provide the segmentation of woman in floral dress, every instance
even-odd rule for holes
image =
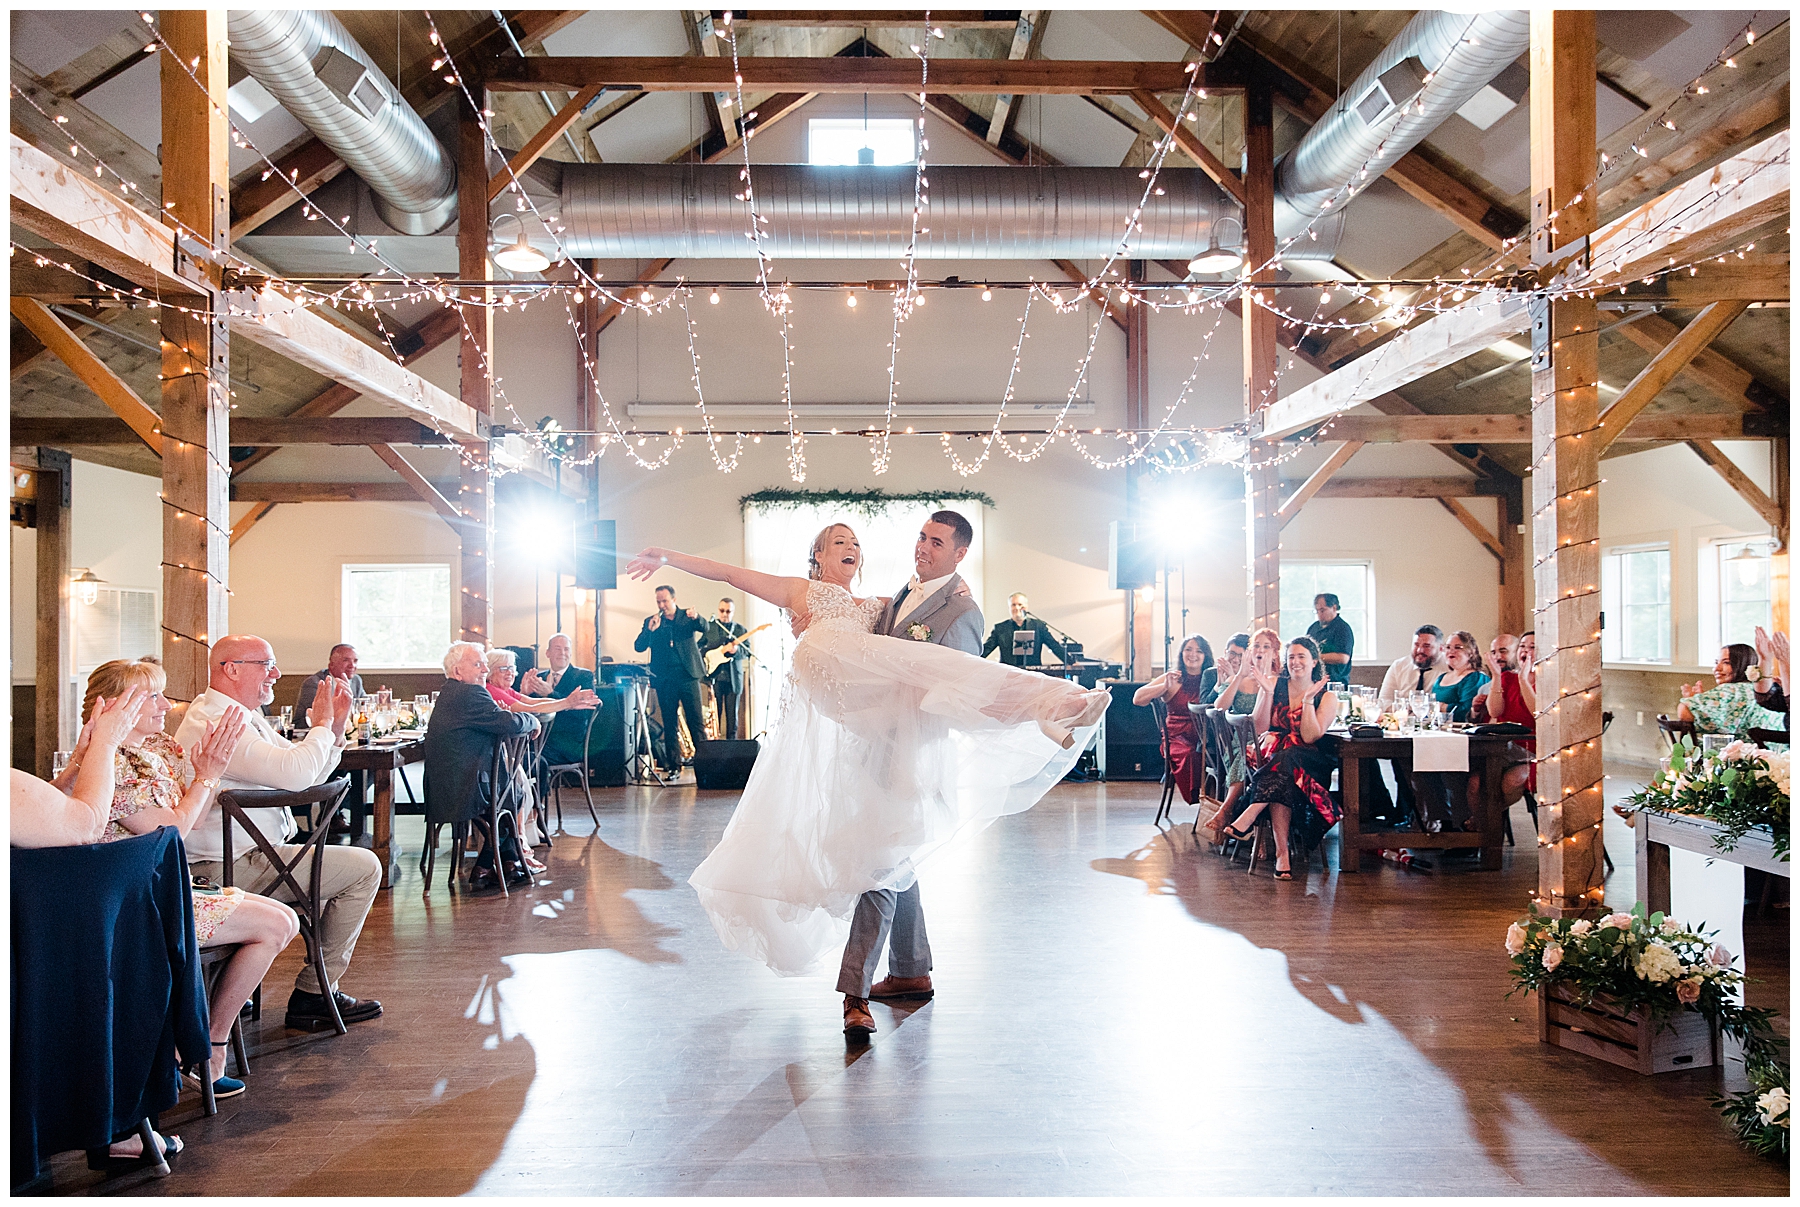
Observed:
[[[1742,739],[1752,727],[1786,731],[1787,718],[1758,704],[1755,698],[1754,676],[1748,673],[1757,663],[1757,652],[1749,645],[1738,643],[1722,647],[1714,668],[1715,686],[1707,689],[1701,681],[1681,687],[1683,699],[1678,711],[1678,719],[1694,723],[1698,734],[1731,734]]]
[[[100,841],[118,841],[171,825],[184,837],[213,805],[218,784],[246,727],[240,712],[233,710],[212,725],[191,755],[162,730],[170,705],[163,693],[167,677],[156,659],[105,662],[90,674],[84,707],[84,720],[104,701],[139,686],[152,693],[137,725],[115,755],[115,787],[111,818]],[[237,888],[196,890],[192,893],[196,941],[200,947],[238,945],[216,982],[211,1001],[211,1073],[216,1097],[234,1096],[245,1091],[244,1081],[223,1075],[231,1026],[279,952],[298,934],[298,919],[290,906]],[[77,766],[86,750],[78,743],[71,762]]]

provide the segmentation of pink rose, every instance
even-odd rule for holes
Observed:
[[[1546,971],[1554,971],[1562,962],[1564,951],[1562,946],[1553,943],[1546,947],[1542,956],[1542,964]]]
[[[1517,956],[1523,951],[1526,939],[1526,932],[1524,927],[1516,922],[1509,926],[1505,941],[1505,947],[1509,955]]]
[[[1676,986],[1677,999],[1684,1004],[1692,1004],[1696,1002],[1700,995],[1702,981],[1698,978],[1691,977],[1679,981]]]
[[[1709,963],[1721,968],[1728,968],[1732,965],[1734,958],[1729,951],[1720,944],[1715,943],[1707,958]]]
[[[1622,930],[1628,930],[1632,922],[1632,915],[1625,913],[1613,913],[1602,918],[1599,925],[1603,928],[1610,927]]]

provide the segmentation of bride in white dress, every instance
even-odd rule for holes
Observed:
[[[948,647],[873,633],[887,600],[854,597],[849,589],[863,560],[854,532],[842,524],[828,527],[814,542],[812,579],[775,576],[661,548],[645,549],[626,569],[640,581],[667,567],[727,583],[807,619],[794,653],[781,710],[721,841],[690,878],[726,947],[754,954],[782,976],[812,972],[841,950],[857,897],[875,888],[910,888],[919,864],[958,835],[975,833],[1000,816],[1028,809],[1070,770],[1111,697],[1105,689],[1086,691],[1073,682],[999,665]]]

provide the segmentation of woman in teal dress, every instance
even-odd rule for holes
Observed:
[[[1699,734],[1730,734],[1743,739],[1750,728],[1763,728],[1783,731],[1787,730],[1787,718],[1756,703],[1753,676],[1749,673],[1757,663],[1756,651],[1748,644],[1735,643],[1723,647],[1714,666],[1715,685],[1707,689],[1701,680],[1681,688],[1683,699],[1678,710],[1679,720],[1692,722]]]

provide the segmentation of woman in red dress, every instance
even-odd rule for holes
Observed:
[[[1250,802],[1223,834],[1236,839],[1247,838],[1263,808],[1268,808],[1275,835],[1275,879],[1292,880],[1290,832],[1297,829],[1298,847],[1304,858],[1339,819],[1340,811],[1327,789],[1336,760],[1316,745],[1337,714],[1338,700],[1323,676],[1319,647],[1310,637],[1301,637],[1288,642],[1286,672],[1277,677],[1259,669],[1255,726],[1262,738],[1253,754],[1255,769],[1247,796]]]
[[[1205,638],[1196,634],[1184,639],[1178,657],[1180,668],[1147,683],[1133,694],[1133,704],[1146,706],[1159,699],[1165,702],[1167,713],[1164,728],[1166,739],[1165,758],[1183,800],[1190,805],[1199,802],[1201,761],[1198,757],[1199,733],[1188,710],[1188,704],[1209,702],[1218,677],[1213,652]]]

